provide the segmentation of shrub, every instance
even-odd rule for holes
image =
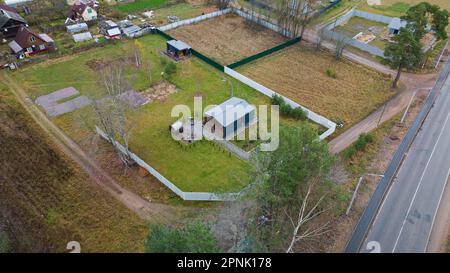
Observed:
[[[355,146],[356,150],[361,151],[365,150],[367,144],[373,142],[373,136],[370,134],[366,133],[362,133],[358,138],[356,142],[354,144],[354,148]]]
[[[166,78],[171,78],[173,74],[175,74],[177,70],[177,65],[173,62],[169,62],[165,65],[164,70],[164,74]]]
[[[353,145],[349,147],[343,152],[343,157],[347,160],[353,157],[356,153],[357,151],[354,145]]]
[[[11,251],[10,244],[8,237],[6,233],[2,231],[0,231],[0,253],[7,253]]]
[[[299,107],[292,109],[291,113],[292,117],[296,118],[294,119],[305,120],[307,117],[307,115],[305,111]]]
[[[165,226],[160,224],[152,226],[145,245],[145,251],[148,253],[202,253],[219,252],[219,248],[216,240],[212,234],[210,227],[204,223],[199,221],[188,224],[181,228],[174,228]]]
[[[279,110],[282,115],[294,118],[294,119],[303,120],[307,118],[306,112],[301,108],[300,107],[294,108],[289,104],[285,102],[283,98],[281,96],[274,94],[271,99],[271,103],[274,105],[279,105]]]
[[[284,101],[282,97],[276,94],[274,94],[271,99],[272,104],[275,105],[279,105],[284,104]]]
[[[337,76],[335,71],[331,69],[327,69],[326,72],[327,76],[328,76],[332,78],[336,79]]]
[[[372,134],[368,133],[362,133],[358,138],[353,145],[352,145],[343,152],[343,155],[345,159],[349,159],[353,157],[358,151],[364,151],[369,143],[373,142],[374,139]]]

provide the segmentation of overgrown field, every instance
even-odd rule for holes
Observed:
[[[390,90],[390,77],[346,60],[336,60],[329,52],[317,51],[303,43],[288,48],[251,63],[238,69],[241,73],[262,84],[284,95],[315,112],[335,121],[342,120],[345,124],[344,128],[348,128],[379,107],[395,93]]]
[[[66,252],[66,243],[74,240],[80,242],[82,252],[104,252],[108,251],[118,252],[141,251],[147,230],[145,223],[101,189],[93,186],[86,174],[82,172],[61,154],[55,150],[39,128],[24,111],[4,85],[0,84],[0,190],[0,222],[7,218],[9,237],[14,251],[25,252]]]
[[[226,75],[197,59],[192,59],[178,63],[177,73],[169,80],[176,86],[178,91],[170,96],[149,103],[130,113],[129,118],[133,123],[131,150],[143,159],[184,191],[238,191],[249,182],[248,177],[249,165],[210,141],[202,141],[186,146],[172,139],[167,127],[179,118],[171,116],[172,107],[181,104],[188,105],[193,110],[194,96],[203,96],[203,106],[223,103],[230,95],[230,84],[223,79]],[[28,91],[31,98],[73,85],[83,94],[91,95],[93,91],[102,94],[102,88],[98,81],[98,65],[102,63],[114,62],[120,59],[127,59],[134,51],[135,45],[139,48],[142,58],[142,68],[130,68],[125,71],[132,81],[134,90],[148,92],[149,87],[162,82],[161,74],[164,64],[170,60],[159,53],[165,46],[165,39],[155,35],[149,35],[134,41],[129,41],[91,50],[77,55],[50,61],[25,68],[13,75]],[[78,141],[92,133],[92,128],[80,126],[86,115],[90,115],[90,109],[86,108],[53,119],[55,123],[66,131],[73,138]],[[257,105],[270,103],[269,98],[229,78],[234,87],[234,95]],[[295,121],[282,119],[283,124],[299,124]]]
[[[198,51],[224,65],[227,65],[242,59],[273,47],[287,40],[285,37],[269,29],[254,25],[249,26],[245,19],[235,14],[229,14],[203,21],[192,25],[180,27],[169,31],[168,34],[177,39],[186,42]]]

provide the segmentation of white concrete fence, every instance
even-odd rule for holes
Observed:
[[[182,26],[189,25],[212,18],[220,16],[229,13],[233,11],[231,8],[226,8],[228,9],[221,10],[203,15],[196,17],[188,19],[178,21],[158,28],[159,30],[164,32]]]
[[[353,9],[348,12],[333,22],[324,27],[324,34],[328,39],[345,41],[350,45],[373,55],[378,56],[384,58],[384,51],[379,48],[356,40],[341,33],[332,30],[333,29],[345,23],[353,17],[355,16],[363,18],[369,20],[386,24],[389,24],[394,17],[391,17],[375,14],[370,13],[363,11]]]
[[[180,189],[173,183],[166,178],[156,170],[149,165],[135,154],[130,151],[129,152],[130,157],[141,167],[145,169],[152,175],[162,183],[173,192],[181,198],[186,201],[233,201],[243,192],[233,193],[223,193],[201,192],[185,192]],[[101,129],[96,126],[96,130],[97,134],[107,141],[109,142],[109,139],[105,133]],[[125,154],[127,153],[126,149],[122,145],[116,141],[116,145],[121,152]]]

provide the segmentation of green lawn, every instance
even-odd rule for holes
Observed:
[[[167,16],[172,15],[179,17],[181,21],[182,20],[191,18],[196,17],[202,15],[206,6],[200,5],[195,6],[187,3],[181,3],[179,4],[171,5],[167,7],[163,7],[158,9],[154,11],[154,18],[151,19],[157,24],[155,25],[160,25],[167,24]]]
[[[130,13],[141,11],[149,10],[161,7],[165,5],[168,1],[169,0],[135,0],[135,2],[123,4],[118,4],[114,7],[123,12]]]
[[[376,13],[388,16],[398,17],[404,15],[408,9],[412,6],[420,3],[425,1],[423,0],[381,0],[381,5],[367,5],[367,1],[363,0],[358,8],[358,9],[374,13]],[[427,2],[431,4],[435,4],[441,7],[450,11],[450,0],[428,0]]]
[[[248,171],[249,166],[247,162],[243,161],[211,142],[207,141],[200,141],[188,146],[183,145],[172,139],[168,130],[169,125],[178,119],[170,116],[172,107],[179,104],[185,104],[192,107],[194,95],[202,94],[204,106],[211,104],[219,104],[229,98],[229,84],[223,81],[224,74],[196,58],[179,63],[177,75],[172,80],[179,90],[162,101],[154,101],[130,113],[129,117],[135,124],[132,134],[131,143],[131,150],[184,191],[210,191],[219,192],[240,190],[249,182]],[[160,36],[149,35],[134,41],[129,41],[90,50],[74,56],[70,56],[27,67],[13,74],[17,81],[22,83],[33,99],[40,95],[49,93],[61,88],[72,86],[76,88],[83,94],[101,93],[102,88],[96,81],[98,77],[97,71],[88,65],[93,59],[107,61],[126,56],[131,53],[132,46],[136,41],[141,50],[144,66],[150,62],[153,82],[160,81],[162,68],[160,51],[165,47],[165,41]],[[53,119],[62,128],[72,137],[77,140],[85,137],[86,133],[79,129],[80,115],[90,112],[86,108]],[[234,94],[256,105],[270,103],[269,98],[231,79],[235,86]],[[138,70],[131,68],[126,71],[128,76],[133,77],[134,89],[143,90],[150,86],[150,78],[147,73],[147,69]],[[297,124],[290,121],[282,121],[282,123]]]

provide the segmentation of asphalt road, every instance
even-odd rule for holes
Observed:
[[[385,198],[369,231],[360,251],[365,252],[373,251],[388,252],[425,252],[427,247],[432,228],[442,195],[450,174],[450,77],[447,77],[434,105],[409,150]]]

